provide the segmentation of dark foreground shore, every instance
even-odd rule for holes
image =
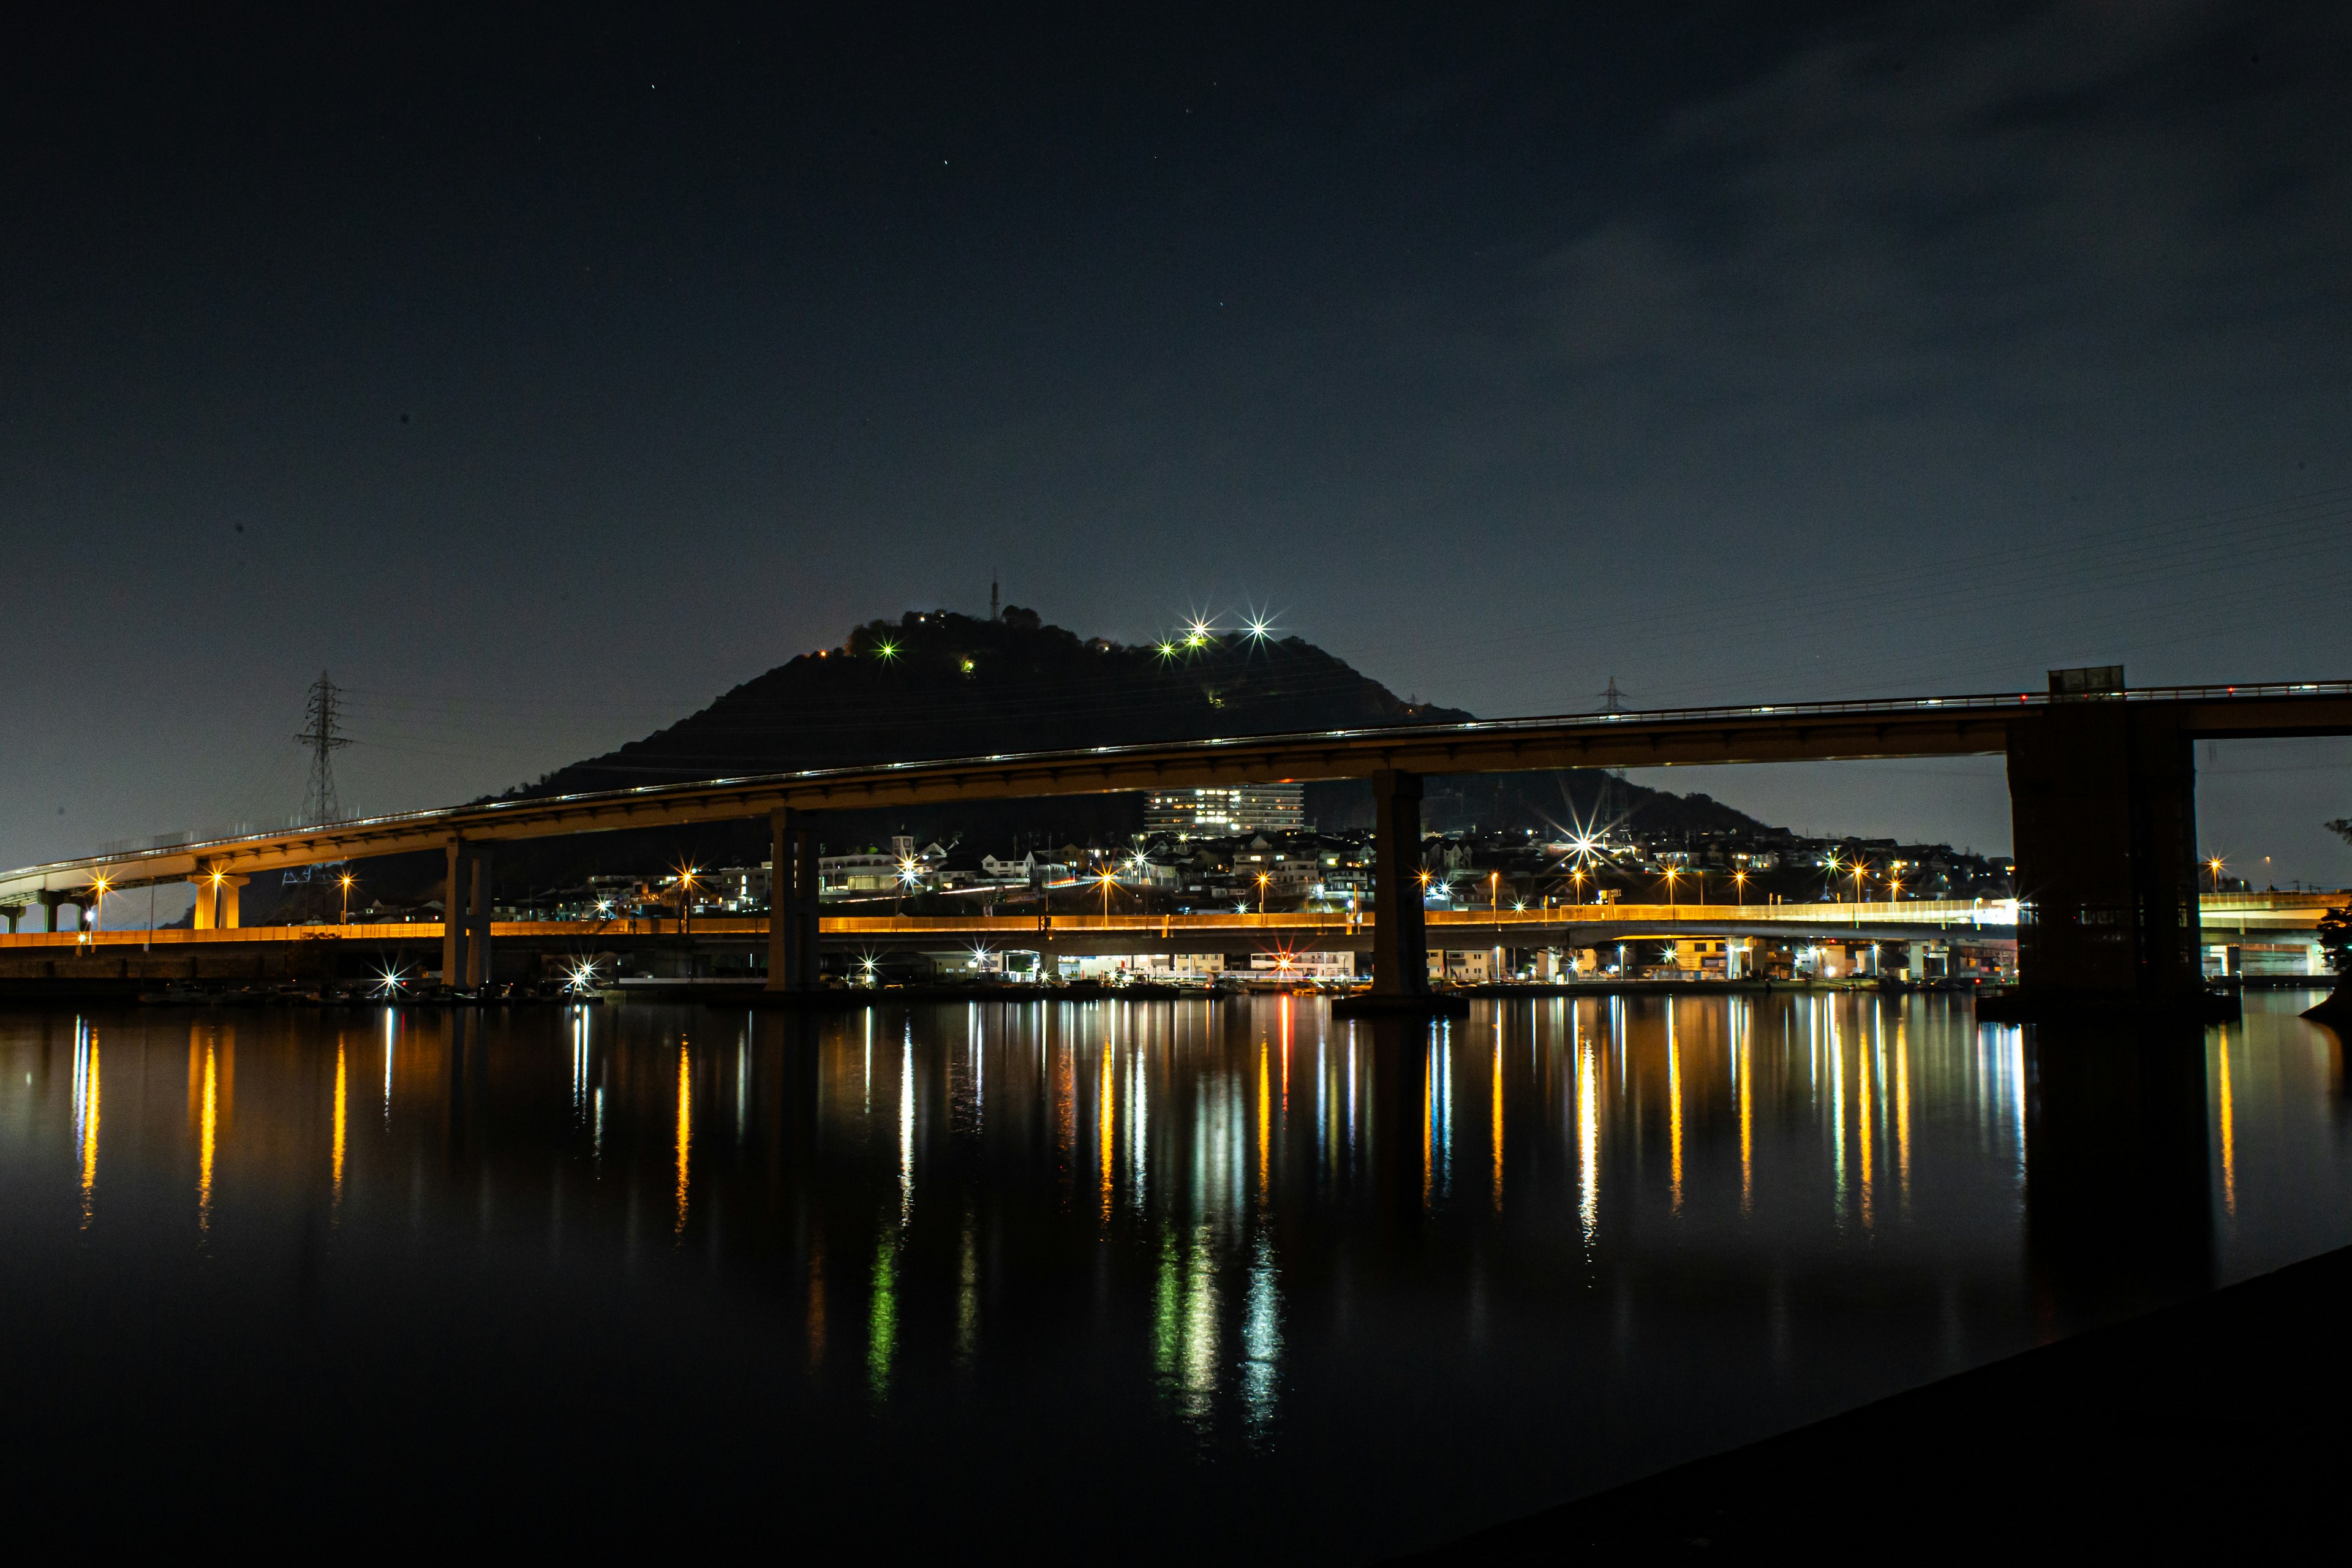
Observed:
[[[1691,1555],[1751,1560],[1766,1550],[1829,1557],[2041,1558],[2051,1548],[2177,1555],[2186,1548],[2226,1553],[2339,1551],[2352,1528],[2352,1249],[2346,1249],[1908,1392],[1809,1426],[1622,1486],[1467,1538],[1412,1562],[1611,1561]]]

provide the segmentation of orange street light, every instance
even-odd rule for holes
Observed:
[[[1259,889],[1259,907],[1258,911],[1262,916],[1265,911],[1266,891],[1269,879],[1267,873],[1260,872],[1256,879]]]
[[[1734,872],[1732,876],[1737,890],[1738,900],[1743,907],[1745,902],[1745,884],[1749,875],[1744,868]]]
[[[94,876],[89,887],[92,896],[84,921],[83,942],[87,945],[92,939],[91,935],[97,929],[103,900],[110,887],[110,882],[102,873]]]
[[[2213,881],[2213,889],[2217,895],[2220,889],[2219,885],[2221,872],[2225,864],[2224,858],[2217,855],[2209,858],[2207,864]]]
[[[1679,868],[1670,864],[1664,868],[1664,879],[1668,886],[1670,908],[1675,907],[1676,881],[1681,873]]]
[[[355,882],[355,876],[346,871],[339,879],[341,900],[341,918],[339,923],[347,924],[351,891]]]

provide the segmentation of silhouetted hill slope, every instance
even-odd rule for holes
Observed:
[[[935,611],[859,626],[839,647],[803,655],[726,693],[703,710],[643,740],[552,773],[518,794],[540,795],[810,768],[1311,730],[1468,720],[1464,710],[1408,703],[1336,658],[1297,637],[1278,640],[1234,635],[1196,647],[1135,647],[1081,637],[1015,606],[997,621]]]
[[[1125,646],[1045,625],[1032,612],[1010,606],[997,621],[936,610],[863,624],[836,647],[803,654],[727,692],[699,712],[616,751],[556,770],[509,796],[539,796],[831,766],[1252,734],[1471,720],[1464,710],[1410,702],[1304,639],[1228,637],[1189,647]],[[1129,793],[824,814],[820,832],[829,853],[874,846],[898,832],[1005,850],[1074,843],[1122,844],[1141,826],[1142,796]],[[705,866],[761,862],[768,852],[764,820],[509,843],[495,859],[501,896],[580,884],[592,872],[646,874],[688,860]],[[1545,829],[1591,818],[1600,805],[1601,774],[1583,771],[1433,780],[1424,820],[1433,832],[1475,826]],[[1754,825],[1720,804],[1619,784],[1618,803],[1645,829]],[[441,858],[419,854],[373,861],[369,887],[380,897],[438,897]],[[1345,781],[1308,784],[1307,816],[1328,830],[1371,826],[1369,786]],[[256,911],[268,909],[268,893],[255,889],[247,899]]]

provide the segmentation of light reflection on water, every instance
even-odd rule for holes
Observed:
[[[2251,996],[2246,1022],[2179,1044],[2099,1045],[1986,1026],[1941,999],[1846,996],[1530,999],[1423,1026],[1345,1023],[1312,1001],[963,1005],[811,1018],[644,1006],[512,1012],[23,1014],[0,1016],[0,1238],[11,1261],[6,1328],[20,1342],[76,1343],[78,1302],[105,1297],[115,1322],[199,1288],[221,1314],[207,1352],[258,1379],[292,1378],[273,1334],[290,1321],[499,1337],[559,1311],[614,1367],[646,1366],[714,1446],[824,1444],[848,1468],[809,1482],[798,1506],[846,1523],[878,1498],[849,1456],[912,1467],[978,1530],[1014,1526],[1005,1474],[1026,1437],[1152,1458],[1097,1502],[1103,1529],[1131,1531],[1157,1499],[1146,1554],[1208,1542],[1344,1559],[1437,1539],[2016,1350],[2090,1321],[2352,1241],[2342,1048],[2291,1014],[2301,995]],[[532,1405],[484,1411],[450,1365],[423,1353],[399,1374],[433,1384],[455,1420],[530,1422]],[[91,1341],[74,1353],[154,1379],[173,1366]],[[499,1368],[545,1402],[559,1371]],[[381,1123],[348,1104],[382,1068]]]

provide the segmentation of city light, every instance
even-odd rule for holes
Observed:
[[[1245,626],[1246,634],[1255,640],[1264,641],[1268,639],[1273,629],[1270,622],[1263,618],[1254,617],[1246,621]]]
[[[381,997],[397,997],[405,983],[405,973],[396,966],[388,966],[376,972],[376,994]]]
[[[1744,905],[1745,901],[1745,884],[1749,875],[1744,868],[1733,871],[1732,879],[1738,890],[1738,901]]]
[[[1188,625],[1185,647],[1195,648],[1203,647],[1213,639],[1214,633],[1213,626],[1202,619],[1196,618]]]
[[[921,867],[912,857],[900,859],[897,873],[898,880],[906,888],[912,889],[919,884],[921,874]]]
[[[1164,661],[1173,660],[1180,650],[1172,641],[1162,640],[1155,646],[1155,652]]]
[[[2226,863],[2224,857],[2216,855],[2208,858],[2207,865],[2213,882],[2213,890],[2219,894],[2222,870]]]
[[[595,988],[598,976],[595,960],[590,959],[574,963],[567,973],[564,988],[575,994],[587,994]]]

